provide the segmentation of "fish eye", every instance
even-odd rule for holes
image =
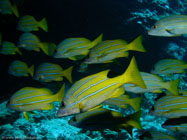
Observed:
[[[155,25],[152,27],[155,29],[158,27]]]

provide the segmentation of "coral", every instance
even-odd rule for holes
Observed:
[[[163,49],[167,51],[165,52],[170,55],[171,56],[172,56],[177,59],[182,60],[183,60],[183,59],[187,52],[187,47],[184,47],[177,45],[179,44],[174,43],[170,42],[172,43],[169,43],[167,47]],[[185,46],[185,44],[183,45]]]

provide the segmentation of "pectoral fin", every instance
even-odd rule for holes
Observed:
[[[170,34],[177,36],[182,36],[173,32],[175,31],[171,29],[170,29],[166,29],[164,30]]]
[[[54,108],[53,104],[48,104],[48,105],[41,109],[42,110],[50,110]]]
[[[23,115],[25,119],[29,121],[29,117],[30,119],[29,114],[28,112],[27,112],[23,112]]]

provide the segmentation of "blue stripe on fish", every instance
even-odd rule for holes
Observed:
[[[39,69],[37,72],[47,71],[50,70],[55,70],[59,68],[45,68],[46,66],[44,68],[46,69],[41,68],[43,67],[40,68]]]
[[[86,83],[95,78],[99,76],[95,76],[93,77],[92,77],[88,79],[77,87],[77,88],[74,89],[76,90],[73,90],[71,94],[65,99],[67,99],[72,96],[74,92],[76,91],[82,86]],[[73,86],[77,86],[75,85],[79,84],[79,82],[82,82],[80,81],[76,84]],[[73,88],[73,87],[72,86],[72,88]]]
[[[18,101],[23,100],[31,98],[36,97],[47,95],[48,94],[42,94],[38,95],[27,97],[15,100]]]
[[[187,20],[182,19],[180,20],[168,22],[162,25],[167,25],[175,23],[187,22]]]
[[[52,99],[44,99],[46,100],[41,100],[33,102],[26,103],[14,104],[10,104],[10,106],[25,105],[32,104],[41,102],[50,100]]]
[[[169,110],[158,110],[154,111],[155,113],[164,112],[171,111]]]
[[[107,80],[109,78],[105,78],[107,79],[104,79],[92,85],[91,85],[83,90],[84,91],[78,92],[80,93],[75,96],[75,98],[76,98],[84,92],[92,87],[97,85]]]
[[[120,48],[112,50],[105,52],[108,53],[109,53],[120,50],[123,50],[125,48]]]
[[[63,43],[59,45],[63,45],[72,41],[79,40],[75,38],[71,38],[73,39],[67,39],[62,42]]]
[[[100,49],[95,52],[96,53],[97,53],[105,49],[115,46],[122,45],[120,44],[113,44],[115,45],[110,45]]]
[[[71,46],[85,42],[83,41],[79,41],[81,42],[77,42],[64,46],[65,47],[61,47],[61,49],[64,49]]]
[[[84,97],[78,101],[75,102],[64,108],[66,109],[72,106],[81,102],[87,98],[96,94],[107,88],[119,83],[120,82],[115,82],[117,83],[114,83],[103,88],[95,92]],[[63,110],[62,109],[62,111],[63,111]]]
[[[183,104],[187,104],[187,102],[183,102],[181,103],[177,103],[168,105],[162,106],[164,107],[173,106],[174,105]]]
[[[115,41],[107,41],[107,42],[99,44],[98,44],[96,48],[93,48],[93,50],[96,50],[101,49],[99,48],[110,43],[113,43]]]
[[[79,48],[85,48],[89,46],[79,46],[81,47],[76,47]]]
[[[164,126],[164,128],[177,127],[183,128],[187,128],[187,126],[177,125],[171,125],[167,126]]]
[[[36,90],[29,91],[27,90],[23,90],[21,91],[17,91],[20,93],[18,95],[12,96],[12,98],[10,100],[16,99],[15,98],[28,93],[35,92]],[[23,92],[23,93],[22,94],[22,92]],[[17,93],[16,92],[16,94],[17,94]]]
[[[53,75],[60,74],[62,73],[42,73],[42,75]]]
[[[186,18],[186,16],[185,16],[179,15],[181,16],[174,16],[168,17],[164,19],[162,19],[162,23],[164,21],[167,21],[173,19],[182,18],[182,17]]]
[[[168,26],[167,28],[169,31],[170,27],[172,29],[178,27],[182,27],[187,26],[187,25],[179,25],[175,26]],[[160,27],[162,28],[157,28],[157,31],[160,31],[165,30],[165,27]]]
[[[157,107],[166,102],[179,99],[183,98],[185,97],[176,97],[178,98],[173,98],[162,102],[158,104],[157,103],[155,107]]]

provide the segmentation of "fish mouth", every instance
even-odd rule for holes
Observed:
[[[58,118],[59,117],[68,116],[68,112],[64,109],[59,109],[57,113]]]
[[[68,116],[69,113],[67,112],[69,112],[66,108],[65,110],[65,106],[64,102],[62,102],[60,108],[57,113],[58,118],[59,117]]]
[[[76,114],[80,113],[80,109],[75,106],[76,107],[69,107],[65,106],[65,105],[62,101],[62,104],[60,108],[57,113],[58,118],[59,117],[62,117]]]

